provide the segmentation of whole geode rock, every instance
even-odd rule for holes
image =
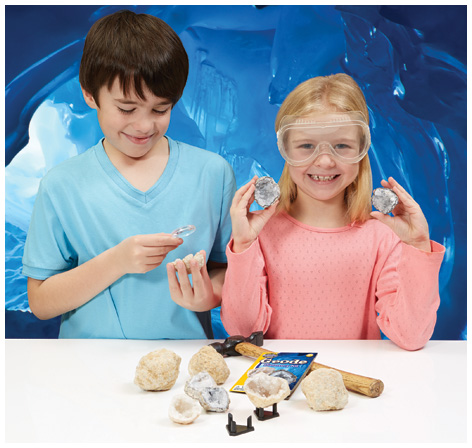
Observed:
[[[208,372],[218,385],[224,384],[229,375],[230,371],[222,355],[217,352],[212,346],[205,346],[193,355],[189,362],[188,369],[189,373],[193,376],[200,372]]]
[[[283,378],[270,376],[265,373],[259,373],[254,375],[253,375],[246,380],[244,384],[244,391],[252,403],[258,408],[265,408],[281,401],[290,395],[290,389],[287,381]]]
[[[398,204],[398,197],[394,191],[390,189],[386,188],[378,188],[373,190],[372,201],[372,205],[379,211],[384,214],[389,214]]]
[[[256,182],[255,187],[255,193],[254,199],[261,207],[266,208],[270,206],[275,203],[280,196],[280,189],[278,184],[270,176],[264,176],[259,178]]]
[[[348,393],[343,381],[342,375],[337,371],[333,369],[320,368],[313,371],[301,382],[301,388],[306,397],[309,406],[316,411],[339,410],[344,408],[348,402]]]
[[[181,357],[172,351],[165,349],[160,349],[149,353],[141,358],[136,368],[134,383],[144,390],[151,391],[161,391],[168,390],[174,386],[179,374],[179,369],[181,361]]]

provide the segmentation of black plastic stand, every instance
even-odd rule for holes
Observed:
[[[237,425],[235,421],[234,422],[233,417],[231,413],[229,413],[228,416],[228,423],[226,427],[230,436],[235,436],[254,431],[254,427],[252,425],[252,416],[249,416],[247,420],[247,426],[241,425]]]
[[[272,418],[279,417],[280,415],[277,411],[277,403],[274,403],[272,407],[272,412],[268,411],[264,411],[264,408],[256,408],[255,412],[254,413],[258,419],[259,420],[267,420]]]

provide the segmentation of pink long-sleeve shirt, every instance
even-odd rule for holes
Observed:
[[[415,350],[424,346],[433,333],[439,301],[438,275],[445,248],[432,240],[430,254],[402,242],[390,228],[373,218],[361,225],[356,224],[339,228],[315,228],[299,222],[283,211],[271,218],[253,244],[245,251],[237,254],[232,251],[232,239],[227,247],[228,267],[223,288],[221,315],[223,324],[228,333],[247,335],[262,329],[268,339],[381,339],[380,329],[390,339],[404,349]]]

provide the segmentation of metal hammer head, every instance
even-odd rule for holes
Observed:
[[[236,350],[236,345],[243,342],[247,342],[258,346],[262,346],[263,342],[263,331],[258,331],[253,333],[249,337],[245,337],[241,335],[231,336],[226,339],[223,343],[217,342],[210,344],[217,352],[224,356],[241,356]]]

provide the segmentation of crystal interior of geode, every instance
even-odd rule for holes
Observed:
[[[379,211],[384,214],[388,214],[395,208],[398,203],[398,197],[394,191],[390,189],[386,188],[378,188],[373,190],[372,201],[372,205]]]
[[[216,386],[216,382],[210,374],[206,371],[202,371],[193,376],[186,382],[184,390],[189,396],[193,398],[198,399],[203,389],[207,387],[212,387]]]
[[[264,373],[259,373],[250,377],[245,381],[244,390],[251,402],[257,407],[264,408],[279,402],[286,398],[290,393],[290,389],[287,381],[281,378],[270,376]]]
[[[270,176],[264,176],[259,178],[256,182],[255,187],[255,200],[261,207],[266,208],[275,203],[280,196],[280,189],[278,185]]]
[[[230,401],[228,392],[222,387],[218,386],[212,387],[205,387],[201,389],[200,394],[198,398],[201,406],[207,411],[218,412],[225,412],[229,407]]]
[[[170,404],[168,411],[169,418],[176,423],[183,424],[188,424],[193,422],[201,413],[201,407],[197,400],[195,400],[187,395],[183,394],[179,394],[174,396]]]

